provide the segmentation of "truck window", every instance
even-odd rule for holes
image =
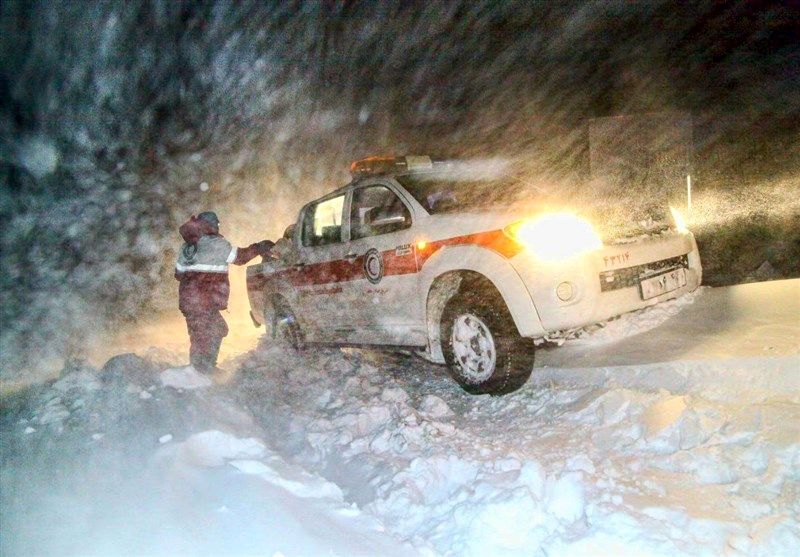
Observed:
[[[354,240],[367,237],[390,233],[410,227],[412,222],[410,211],[398,196],[386,186],[368,186],[354,190],[351,209],[350,230],[350,238]]]
[[[341,242],[343,208],[345,196],[341,195],[318,203],[308,208],[303,221],[303,245],[307,247],[328,245]]]

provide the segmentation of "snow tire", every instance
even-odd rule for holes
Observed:
[[[472,394],[485,394],[500,395],[510,393],[522,387],[531,375],[533,368],[535,347],[533,341],[520,336],[502,297],[492,286],[488,293],[485,288],[466,288],[462,286],[461,290],[449,300],[444,309],[441,322],[441,341],[442,349],[449,372],[464,390]],[[483,369],[483,373],[466,373],[464,369],[464,357],[459,358],[456,353],[459,347],[454,345],[454,328],[462,325],[483,333],[490,343],[489,354],[494,366],[490,369]]]

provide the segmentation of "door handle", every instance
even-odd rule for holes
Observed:
[[[344,258],[347,262],[352,263],[357,259],[358,255],[354,253],[349,253],[344,256]]]

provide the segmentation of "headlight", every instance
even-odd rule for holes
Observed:
[[[678,210],[671,206],[670,205],[670,210],[675,225],[678,232],[683,233],[688,232],[688,228],[685,220],[682,215]]]
[[[537,257],[545,261],[561,261],[602,247],[602,242],[590,223],[569,213],[552,213],[530,220],[519,221],[510,225],[503,230],[506,235],[523,245]]]

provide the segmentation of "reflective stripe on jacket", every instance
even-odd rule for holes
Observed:
[[[228,268],[230,264],[242,265],[261,254],[257,243],[241,249],[233,246],[213,229],[209,228],[205,222],[194,217],[181,227],[180,232],[186,242],[182,246],[175,265],[175,277],[179,282],[179,308],[185,314],[223,310],[227,308],[230,290],[228,275]]]
[[[184,313],[199,313],[227,309],[230,290],[228,275],[228,265],[236,259],[237,249],[219,235],[206,235],[199,238],[195,244],[185,243],[181,249],[175,267],[175,275],[179,282],[179,308]]]

